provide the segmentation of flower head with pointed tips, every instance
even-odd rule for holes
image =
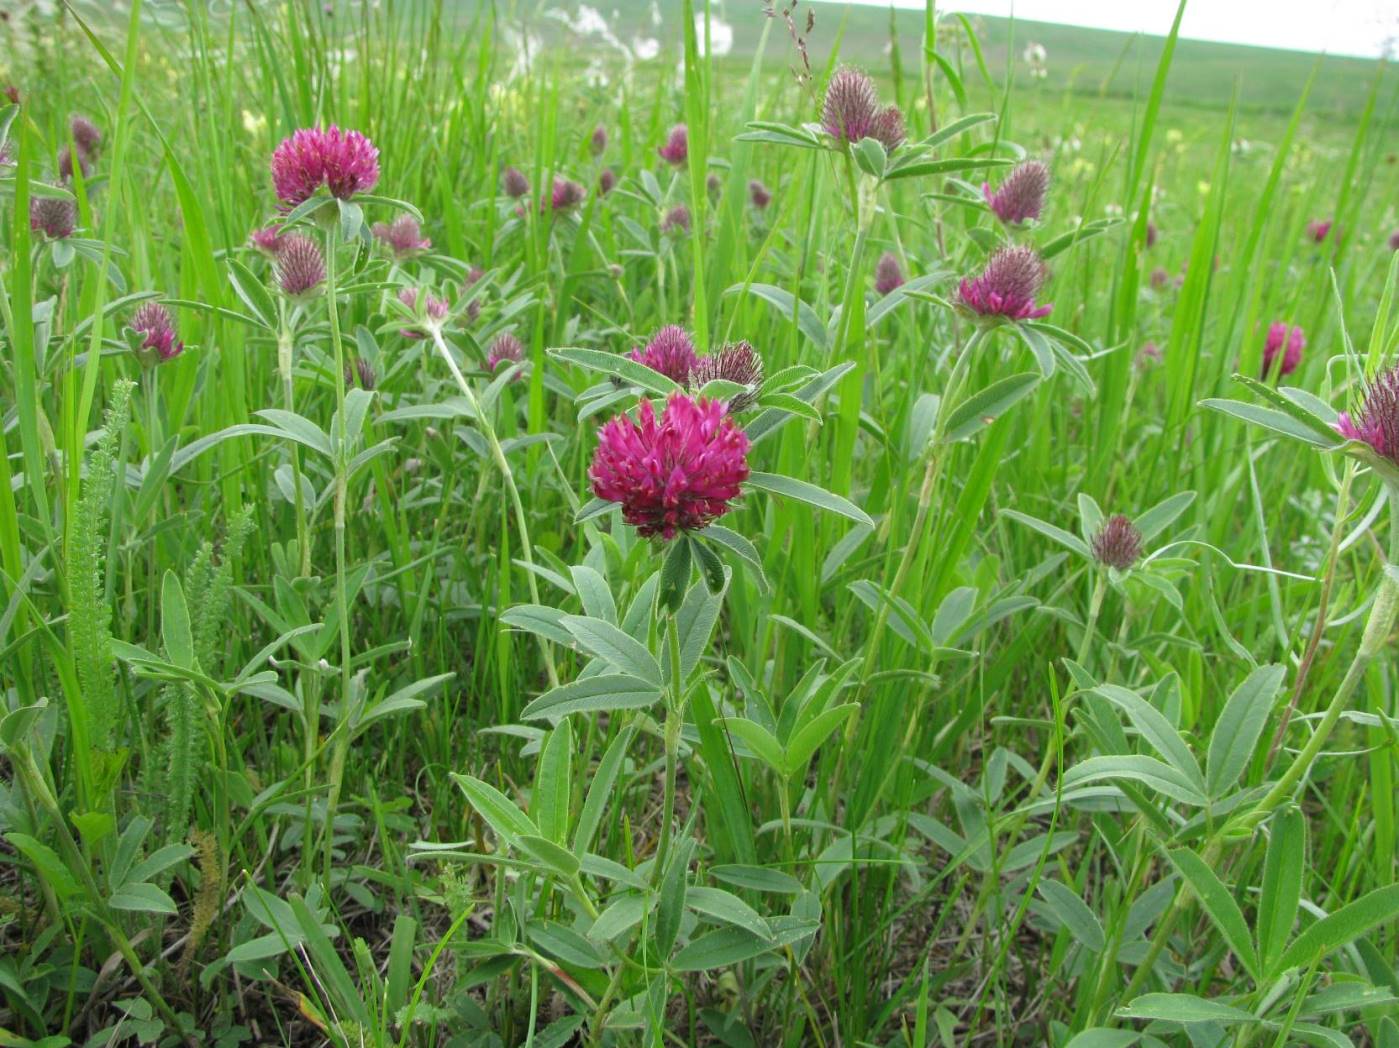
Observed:
[[[169,311],[160,303],[149,301],[138,307],[128,326],[143,338],[137,353],[142,365],[155,366],[173,359],[181,354],[185,345],[177,339]]]
[[[608,135],[605,126],[600,124],[595,127],[590,139],[590,150],[593,156],[599,156],[606,150],[608,142]]]
[[[600,195],[605,196],[610,193],[616,184],[616,175],[612,168],[606,168],[599,174],[598,181],[598,191]]]
[[[101,132],[88,118],[76,114],[70,121],[70,131],[72,139],[81,153],[86,157],[94,156],[100,148],[102,140]]]
[[[1272,372],[1275,360],[1281,352],[1282,357],[1279,372],[1279,376],[1286,376],[1295,370],[1300,363],[1306,342],[1303,330],[1300,326],[1289,326],[1282,322],[1276,322],[1269,326],[1263,353],[1263,374],[1265,378]]]
[[[553,182],[551,194],[548,206],[555,212],[563,212],[569,210],[578,205],[585,199],[586,192],[583,186],[575,181],[556,175]]]
[[[1336,427],[1342,436],[1365,443],[1380,457],[1399,467],[1399,365],[1393,365],[1376,375],[1367,386],[1362,404],[1355,412],[1340,412]]]
[[[286,236],[281,227],[274,225],[255,229],[250,233],[248,242],[250,246],[266,257],[275,260],[280,251]]]
[[[691,231],[691,214],[689,208],[684,205],[677,205],[669,210],[665,215],[661,224],[661,232],[669,234],[683,234]]]
[[[772,198],[771,193],[762,181],[753,178],[748,184],[749,199],[753,207],[758,210],[765,210],[769,205]]]
[[[616,416],[601,429],[598,449],[588,472],[596,497],[621,504],[623,519],[645,537],[658,535],[669,541],[682,531],[700,530],[729,511],[750,471],[747,463],[748,439],[718,401],[697,400],[678,393],[671,396],[658,420],[650,400],[642,400],[636,421],[625,415]]]
[[[1032,248],[1022,245],[1000,248],[990,258],[980,276],[961,280],[959,296],[963,306],[982,317],[1015,320],[1037,319],[1049,314],[1051,305],[1038,306],[1035,301],[1047,275],[1044,263]]]
[[[1099,563],[1124,571],[1132,567],[1142,555],[1143,538],[1141,533],[1128,517],[1118,514],[1105,521],[1091,542],[1092,555]]]
[[[665,143],[658,150],[658,155],[669,164],[678,167],[684,165],[688,158],[688,127],[684,124],[677,124],[669,132]]]
[[[634,350],[629,354],[630,358],[666,376],[682,386],[686,384],[697,359],[694,345],[688,333],[677,325],[668,325],[657,331],[643,349]]]
[[[524,347],[518,337],[507,332],[496,337],[489,349],[487,361],[487,369],[493,372],[504,366],[522,362],[524,358]],[[517,372],[513,381],[520,381],[524,377],[523,372]]]
[[[421,236],[421,229],[417,220],[408,214],[401,214],[391,223],[378,222],[373,225],[372,230],[374,236],[385,245],[398,261],[415,256],[431,249],[432,241]]]
[[[344,376],[346,386],[351,388],[356,387],[372,392],[377,386],[377,375],[369,361],[362,357],[357,357],[352,364],[347,362],[345,369]]]
[[[867,137],[873,137],[880,111],[874,85],[869,76],[860,70],[847,66],[837,70],[828,84],[822,106],[822,126],[827,133],[839,143],[854,144]]]
[[[313,239],[298,233],[291,233],[280,238],[275,264],[275,269],[279,288],[290,299],[304,301],[317,293],[326,280],[326,266],[321,250]]]
[[[1041,216],[1049,183],[1049,169],[1042,163],[1031,159],[1014,168],[996,191],[992,192],[989,182],[983,184],[983,195],[991,209],[1005,225],[1018,225]]]
[[[377,183],[379,176],[378,151],[371,141],[358,131],[342,131],[335,124],[325,128],[300,129],[280,143],[272,155],[271,168],[276,194],[284,207],[292,208],[310,198],[324,185],[335,198],[348,200],[357,193],[370,191]]]
[[[747,388],[725,402],[729,413],[736,414],[746,410],[757,402],[759,385],[763,382],[764,368],[762,359],[747,340],[724,345],[714,353],[698,358],[688,377],[688,388],[698,393],[709,381],[720,380],[736,383]]]

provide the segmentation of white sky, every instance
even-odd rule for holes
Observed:
[[[1383,52],[1386,40],[1399,36],[1399,0],[1189,0],[1182,23],[1181,37],[1299,50],[1376,57]],[[1175,0],[1017,0],[938,0],[937,10],[1006,16],[1012,14],[1021,19],[1161,35],[1168,33],[1177,5]],[[891,0],[821,0],[825,2],[856,3],[888,7]],[[892,0],[895,7],[923,9],[924,0]]]

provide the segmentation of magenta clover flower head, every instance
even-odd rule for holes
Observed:
[[[377,380],[376,372],[370,362],[362,357],[357,357],[352,364],[346,363],[344,375],[345,386],[350,387],[357,386],[362,389],[372,391],[376,388]]]
[[[658,148],[658,155],[669,164],[678,167],[684,165],[688,158],[688,130],[686,124],[677,124],[669,131],[665,144]]]
[[[688,388],[698,393],[709,381],[721,380],[735,383],[747,388],[725,402],[729,414],[737,414],[754,405],[758,398],[758,388],[763,381],[764,369],[762,358],[746,340],[724,345],[715,352],[699,358],[689,373]]]
[[[320,289],[326,278],[326,266],[321,250],[314,240],[298,232],[281,237],[275,263],[275,271],[280,290],[290,299],[301,301],[310,298]]]
[[[450,310],[448,302],[426,292],[424,310],[428,323],[439,323],[447,317]],[[419,290],[415,288],[403,288],[398,294],[398,301],[416,315],[418,311]],[[420,328],[402,328],[400,333],[407,338],[415,340],[425,338],[426,334]]]
[[[255,229],[249,234],[249,245],[266,257],[275,260],[279,254],[286,237],[280,226],[272,225],[266,227]]]
[[[1275,359],[1282,353],[1279,375],[1284,377],[1294,371],[1300,362],[1306,343],[1304,333],[1300,326],[1289,326],[1282,322],[1275,322],[1269,327],[1264,348],[1263,361],[1263,371],[1264,377],[1271,373]]]
[[[762,181],[753,178],[748,184],[749,199],[753,207],[759,210],[765,210],[771,202],[772,194]]]
[[[84,157],[89,157],[94,155],[99,151],[102,140],[101,132],[88,118],[76,114],[70,121],[70,131],[72,139]]]
[[[148,301],[140,306],[132,317],[128,327],[142,338],[137,352],[138,358],[143,365],[150,367],[169,361],[180,355],[184,347],[183,343],[177,339],[169,311],[160,302]]]
[[[590,140],[590,149],[593,156],[600,156],[606,149],[608,142],[608,136],[606,128],[602,124],[598,124],[592,133]]]
[[[610,193],[616,184],[616,175],[612,168],[606,168],[600,174],[598,180],[598,190],[599,194],[604,196]]]
[[[487,369],[493,372],[504,366],[522,362],[524,358],[524,347],[518,337],[511,333],[505,332],[496,337],[489,347],[487,362]],[[522,372],[517,372],[514,381],[519,381],[524,377]]]
[[[661,224],[661,229],[663,233],[679,235],[690,232],[692,223],[690,209],[684,205],[677,205],[669,210],[664,217]]]
[[[78,216],[76,206],[70,201],[55,198],[34,196],[30,198],[29,213],[31,230],[41,233],[49,240],[61,240],[71,236],[75,230]]]
[[[1093,538],[1090,545],[1094,558],[1101,564],[1124,571],[1132,567],[1142,555],[1143,538],[1141,533],[1127,516],[1118,514],[1107,519]]]
[[[676,325],[668,325],[658,330],[644,348],[632,351],[630,358],[666,376],[682,386],[686,384],[697,360],[695,349],[689,334],[682,328]]]
[[[431,248],[432,240],[421,237],[421,231],[418,221],[409,214],[401,214],[391,223],[377,222],[372,227],[373,235],[389,249],[397,260],[401,260],[421,254]]]
[[[982,317],[1016,320],[1036,319],[1048,315],[1051,305],[1037,306],[1035,300],[1047,275],[1046,266],[1032,247],[1021,245],[1000,248],[990,258],[980,276],[960,281],[959,296],[963,305]]]
[[[513,166],[508,166],[503,169],[501,176],[502,187],[507,196],[517,199],[529,194],[529,182],[525,175],[517,168]]]
[[[589,474],[596,497],[621,504],[623,519],[645,537],[658,535],[669,541],[682,531],[700,530],[729,511],[750,472],[746,459],[750,441],[717,400],[696,400],[678,392],[670,397],[659,420],[650,400],[642,400],[636,421],[622,414],[604,424]]]
[[[1327,237],[1333,225],[1333,220],[1329,219],[1317,219],[1309,222],[1307,226],[1307,232],[1309,236],[1314,242],[1319,243],[1323,242]]]
[[[325,128],[300,129],[282,141],[272,155],[271,168],[276,195],[285,207],[293,207],[311,198],[322,185],[337,199],[347,200],[359,192],[367,192],[376,185],[379,177],[378,151],[371,141],[358,131],[341,131],[335,124]]]
[[[993,194],[989,183],[983,183],[983,195],[991,209],[1005,225],[1018,225],[1041,216],[1049,184],[1049,171],[1046,165],[1036,160],[1029,160],[1015,167]]]
[[[1399,365],[1392,365],[1372,378],[1367,386],[1362,404],[1355,412],[1340,412],[1336,427],[1341,436],[1366,443],[1378,456],[1399,467]]]
[[[585,199],[586,192],[583,186],[575,181],[556,175],[553,182],[549,206],[555,212],[563,212],[569,210],[578,205]]]
[[[886,295],[904,284],[905,280],[897,256],[891,251],[885,251],[880,257],[876,265],[875,280],[875,291],[881,295]]]

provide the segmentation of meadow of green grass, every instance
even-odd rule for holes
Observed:
[[[732,54],[705,58],[691,0],[667,3],[655,58],[638,59],[529,3],[134,3],[12,8],[0,33],[0,281],[0,1045],[941,1045],[1168,1046],[1399,1045],[1394,627],[1399,601],[1399,265],[1395,149],[1399,80],[1377,64],[1017,26],[902,12],[887,56],[888,12],[763,18],[759,4],[713,6],[737,31]],[[736,455],[749,472],[712,524],[648,539],[589,470],[625,422],[689,396],[726,405],[657,462],[686,493]],[[335,123],[378,147],[378,183],[278,205],[270,158],[292,132]],[[903,144],[845,143],[818,129],[827,83],[843,60],[866,67],[909,125]],[[966,306],[960,287],[1009,244],[1032,248],[1047,264],[1043,318],[987,319]],[[763,361],[762,382],[686,384],[627,358],[666,324],[685,328],[702,357],[746,341]],[[1003,225],[980,195],[1027,159],[1052,171],[1041,218]],[[304,237],[322,272],[248,239],[271,223]],[[1263,351],[1273,324],[1301,328],[1306,345],[1288,373]],[[432,244],[395,254],[373,228],[407,214]],[[151,335],[149,303],[168,308],[182,352]],[[1045,44],[1049,76],[1024,76],[1020,40]],[[689,129],[684,163],[657,155],[677,123]],[[627,5],[610,29],[631,48],[638,11]],[[507,334],[520,342],[518,364],[489,364]],[[506,166],[532,187],[518,200],[505,193]],[[876,291],[893,260],[905,282]]]

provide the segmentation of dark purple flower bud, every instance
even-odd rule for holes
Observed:
[[[501,180],[502,188],[507,196],[517,199],[529,194],[529,182],[525,175],[517,168],[513,166],[508,166],[502,171]]]
[[[669,325],[657,331],[645,348],[632,351],[629,357],[670,378],[682,386],[686,384],[696,363],[696,353],[690,337],[684,329],[675,325]]]
[[[1327,237],[1333,225],[1333,221],[1329,218],[1324,220],[1313,220],[1308,223],[1307,230],[1308,235],[1314,242],[1319,243],[1323,242]]]
[[[70,122],[70,130],[71,136],[79,151],[86,157],[95,156],[100,148],[102,140],[101,131],[89,120],[82,116],[74,116]]]
[[[688,130],[686,124],[677,124],[670,131],[664,145],[658,148],[658,155],[669,164],[678,167],[684,165],[688,158]]]
[[[74,176],[74,151],[69,147],[65,146],[60,151],[58,157],[58,171],[62,180],[71,181]],[[91,168],[91,163],[88,155],[79,151],[76,155],[77,169],[81,171],[84,179],[88,179]]]
[[[358,356],[351,364],[347,363],[344,374],[344,379],[346,387],[352,387],[356,386],[367,391],[372,391],[376,388],[377,376],[374,369],[367,359]]]
[[[310,237],[295,232],[281,238],[279,250],[274,264],[279,287],[287,297],[297,301],[305,300],[316,294],[326,279],[325,261],[320,248]]]
[[[1170,280],[1170,275],[1166,269],[1162,267],[1157,267],[1152,270],[1149,278],[1151,287],[1156,290],[1160,290],[1166,287]]]
[[[614,172],[611,168],[606,168],[600,173],[598,181],[598,190],[600,194],[605,196],[612,191],[616,183],[616,176]]]
[[[136,354],[144,366],[155,366],[173,359],[183,351],[183,343],[177,339],[170,314],[164,306],[154,301],[148,301],[139,307],[128,325],[131,330],[142,336],[142,342]]]
[[[1368,384],[1361,407],[1356,412],[1340,412],[1336,428],[1342,436],[1368,444],[1374,453],[1399,467],[1399,366],[1391,366],[1378,374]]]
[[[349,200],[356,192],[367,192],[376,185],[379,177],[378,151],[371,141],[358,131],[342,132],[335,124],[327,128],[300,129],[283,141],[272,154],[271,167],[275,191],[283,205],[289,208],[308,200],[323,184],[338,199]]]
[[[1397,229],[1391,233],[1388,239],[1388,245],[1391,251],[1399,251],[1399,229]]]
[[[881,295],[886,295],[904,284],[905,280],[897,256],[891,251],[886,251],[880,257],[876,265],[875,286],[876,292]]]
[[[689,209],[683,205],[677,205],[669,210],[664,216],[661,226],[661,232],[668,234],[683,234],[691,231],[691,215]]]
[[[822,110],[822,125],[826,132],[839,143],[854,144],[866,137],[873,137],[880,112],[874,84],[865,72],[849,67],[841,67],[832,77],[825,94]]]
[[[1153,247],[1157,241],[1158,237],[1158,230],[1154,222],[1148,221],[1146,231],[1145,246],[1149,249]]]
[[[1032,247],[1022,246],[1002,247],[992,255],[982,273],[975,278],[963,279],[959,288],[959,296],[963,305],[980,316],[1018,320],[1035,319],[1047,315],[1051,309],[1050,305],[1037,306],[1035,300],[1047,275],[1044,264]]]
[[[996,191],[992,192],[989,183],[983,183],[983,195],[992,210],[1005,225],[1017,225],[1031,219],[1038,219],[1041,215],[1049,182],[1049,170],[1042,162],[1031,160],[1018,165],[1007,177]]]
[[[1282,322],[1274,322],[1269,328],[1265,344],[1263,358],[1263,374],[1265,378],[1271,373],[1275,359],[1282,353],[1279,375],[1284,377],[1294,371],[1300,362],[1306,343],[1304,333],[1300,326],[1289,326]]]
[[[488,352],[487,369],[493,372],[504,366],[522,362],[524,358],[524,346],[516,336],[508,332],[500,334],[491,344]],[[523,377],[523,372],[517,372],[513,381],[520,381]]]
[[[770,192],[761,180],[753,179],[748,184],[749,199],[755,209],[764,210],[768,207],[772,198]]]
[[[722,181],[718,175],[714,173],[710,173],[706,179],[706,189],[711,199],[717,199],[722,190]]]
[[[10,103],[17,105],[21,104],[21,95],[16,85],[11,84],[4,89],[3,93]]]
[[[78,216],[76,207],[72,202],[55,198],[31,196],[29,209],[31,230],[41,233],[49,240],[60,240],[71,236],[75,230]]]
[[[1117,514],[1109,518],[1092,539],[1091,547],[1094,558],[1101,564],[1124,571],[1132,567],[1142,555],[1143,536],[1130,519],[1123,515]]]
[[[892,152],[906,140],[905,118],[898,106],[890,105],[880,110],[876,117],[874,126],[869,136],[879,141],[887,152]]]
[[[569,210],[578,205],[584,200],[586,193],[582,185],[557,174],[553,181],[551,196],[549,205],[554,212],[563,212]]]
[[[593,156],[600,156],[606,149],[608,142],[608,137],[606,129],[603,125],[599,124],[595,128],[591,136],[590,143],[590,149]]]
[[[729,414],[740,413],[756,403],[764,372],[762,359],[746,340],[725,345],[712,354],[698,358],[689,375],[688,388],[697,393],[710,381],[719,380],[733,382],[746,387],[745,391],[735,395],[726,403]]]
[[[431,248],[431,240],[421,236],[421,229],[416,219],[407,214],[401,214],[391,223],[376,222],[372,228],[373,235],[389,249],[397,260],[401,260],[418,255]]]

